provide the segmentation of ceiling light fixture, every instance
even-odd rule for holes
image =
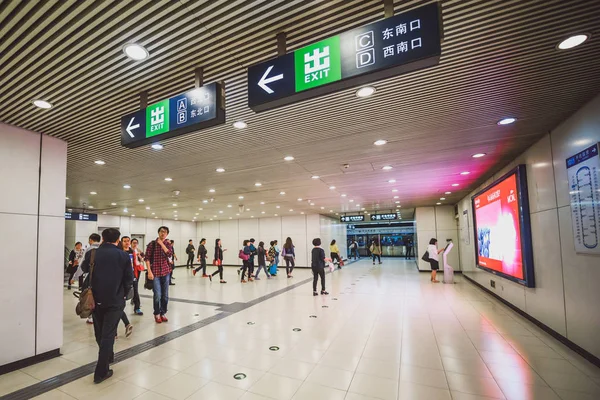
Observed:
[[[315,206],[315,203],[310,203],[310,206]]]
[[[292,212],[295,210],[291,209],[288,211]]]
[[[243,129],[247,127],[247,123],[246,123],[243,121],[237,121],[233,123],[234,128],[239,129]]]
[[[128,213],[128,209],[126,208],[124,208],[123,211],[124,213]]]
[[[446,190],[445,194],[448,195],[452,193],[453,192],[447,191]]]
[[[65,197],[66,200],[70,200],[69,199],[68,195],[67,197]]]
[[[260,204],[263,205],[266,203],[263,201],[261,201]]]
[[[217,167],[216,172],[221,173],[225,172],[225,169],[223,168],[218,168]]]
[[[292,156],[287,156],[283,158],[285,159],[283,160],[288,161],[293,161],[295,158]]]
[[[239,196],[238,199],[240,199],[240,200],[245,198],[243,197],[245,196]]]
[[[287,192],[282,191],[278,194],[283,195],[287,194],[285,193]]]
[[[352,199],[349,200],[350,204],[351,203],[355,201]]]
[[[32,102],[36,107],[44,109],[49,109],[53,107],[54,106],[50,103],[44,100],[38,99],[34,100]]]
[[[398,190],[396,189],[392,189],[393,194],[394,193],[398,192]]]
[[[218,212],[221,214],[223,214],[223,211],[221,210]]]
[[[445,197],[441,197],[440,200],[443,201],[447,199]]]
[[[370,96],[374,94],[376,91],[375,87],[371,86],[364,86],[366,87],[359,88],[355,93],[356,97],[361,98],[365,98]]]
[[[560,50],[565,50],[573,48],[580,45],[590,38],[590,34],[578,34],[569,37],[561,41],[556,47]]]
[[[461,172],[460,175],[468,175],[471,173],[468,171],[463,171],[465,172]]]
[[[139,201],[138,202],[142,203],[145,201],[143,200],[145,199],[141,198],[137,200]]]
[[[90,209],[94,209],[94,206],[89,205],[88,208]]]
[[[472,157],[473,158],[480,158],[486,156],[486,153],[475,153],[477,154],[473,154]]]
[[[393,169],[393,167],[388,165],[384,166],[383,165],[382,170],[389,170]]]
[[[516,122],[517,119],[512,117],[505,117],[507,118],[500,119],[497,123],[497,125],[508,125],[513,123]]]
[[[399,201],[395,201],[395,204],[399,204],[401,202]]]
[[[227,205],[228,208],[232,208],[232,205],[230,204]]]
[[[173,203],[172,206],[175,207],[177,206],[177,203]]]
[[[151,148],[154,150],[161,150],[165,147],[161,144],[159,143],[155,143],[151,145]]]
[[[135,61],[140,61],[145,59],[149,57],[149,52],[142,46],[138,44],[134,43],[128,43],[123,46],[123,52],[131,59]]]
[[[334,186],[330,186],[329,188],[330,190],[334,190],[337,188]]]
[[[258,187],[262,186],[262,183],[258,182],[257,183],[256,181],[255,186]]]
[[[93,191],[92,192],[91,190],[90,195],[97,195],[97,192]]]
[[[205,199],[204,201],[203,199],[203,203],[206,204],[209,202],[209,201]]]
[[[387,144],[387,140],[381,139],[380,140],[376,140],[373,145],[380,146]]]
[[[397,196],[393,196],[394,199],[398,199],[400,197],[396,195]]]
[[[151,208],[147,206],[145,209],[148,210],[152,209]]]
[[[303,199],[302,198],[298,198],[297,201],[303,201]]]
[[[347,197],[347,194],[341,194],[341,197]]]
[[[112,202],[111,205],[111,206],[115,206],[118,204],[116,202]]]
[[[321,177],[317,175],[313,175],[312,177],[311,175],[311,179],[315,179],[315,180],[320,178]]]
[[[396,183],[396,180],[395,179],[392,179],[388,180],[388,183]]]
[[[437,203],[436,204],[436,205],[440,205],[443,204],[439,202]]]
[[[164,180],[168,182],[171,182],[173,179],[169,177],[166,177]]]
[[[128,184],[126,184],[122,187],[125,189],[129,189],[132,187]]]
[[[457,183],[455,183],[450,186],[455,187],[456,187],[460,185]]]
[[[277,207],[275,208],[280,209],[280,206],[278,205],[275,206]]]
[[[203,208],[200,208],[197,210],[202,211],[203,211]]]
[[[100,165],[104,165],[106,164],[105,161],[100,160],[96,160],[95,163],[95,164]]]
[[[108,213],[106,212],[102,212],[102,215],[106,215]]]
[[[209,189],[210,194],[211,193],[215,193],[217,191],[214,189]]]

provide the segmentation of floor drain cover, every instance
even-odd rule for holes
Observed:
[[[255,322],[247,322],[247,325],[255,325]]]
[[[293,331],[295,332],[299,332],[302,330],[299,328],[294,328]]]
[[[327,305],[323,305],[322,308],[328,308],[328,306]]]
[[[274,351],[278,351],[280,348],[277,346],[272,346],[268,348],[270,349],[268,350]]]
[[[234,375],[233,378],[237,380],[242,380],[246,378],[247,376],[246,374],[242,373],[238,373]]]
[[[310,315],[309,318],[317,318],[317,316],[315,315]]]
[[[332,300],[339,300],[336,298],[332,298]]]

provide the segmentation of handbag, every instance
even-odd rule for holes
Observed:
[[[344,266],[344,261],[342,260],[339,261],[339,266],[342,267]]]
[[[421,259],[426,262],[430,262],[429,252],[427,250],[422,257]]]
[[[221,264],[221,260],[217,259],[214,259],[212,264],[214,265],[212,266],[220,266]]]
[[[152,280],[148,278],[148,274],[146,271],[145,277],[144,288],[148,290],[153,290],[154,287],[153,280]]]
[[[240,249],[238,257],[244,261],[247,261],[249,259],[249,255],[244,253],[243,249]]]
[[[95,267],[95,257],[96,249],[91,249],[90,260],[89,286],[79,293],[74,293],[75,297],[78,297],[79,300],[76,306],[76,313],[80,318],[84,319],[89,317],[92,313],[95,308],[95,301],[91,287],[92,283],[93,271]]]
[[[128,292],[126,296],[126,299],[127,301],[132,299],[134,295],[134,292],[133,285]]]

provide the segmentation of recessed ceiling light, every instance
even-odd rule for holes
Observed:
[[[304,215],[306,213],[302,212],[301,211],[301,215]]]
[[[106,212],[102,212],[102,215],[106,215],[108,213]]]
[[[480,158],[485,156],[487,154],[485,153],[475,153],[477,154],[473,154],[472,157],[473,158]]]
[[[355,201],[352,199],[349,200],[350,204],[351,203]]]
[[[326,209],[324,208],[326,207],[321,207],[322,210]]]
[[[244,199],[244,196],[239,196],[238,199]]]
[[[375,140],[374,145],[379,146],[381,146],[387,144],[387,140],[385,140],[381,139],[376,141]]]
[[[139,201],[138,202],[142,203],[145,201],[143,200],[145,199],[141,198],[137,200]]]
[[[215,193],[216,190],[214,189],[209,189],[210,194],[211,193]]]
[[[69,199],[68,195],[67,197],[65,197],[66,200],[70,200]]]
[[[382,170],[390,170],[394,167],[387,165],[385,166],[384,167],[383,165]]]
[[[394,199],[398,199],[400,197],[396,195],[397,196],[393,196]]]
[[[94,206],[89,205],[88,208],[90,209],[94,209]]]
[[[396,189],[392,189],[393,194],[394,193],[398,192],[398,190]]]
[[[239,216],[241,214],[237,213],[236,212],[236,216]]]
[[[447,199],[445,197],[441,197],[440,200],[443,201]]]
[[[365,211],[364,210],[364,214],[367,214],[369,212]]]
[[[196,219],[198,217],[193,217],[193,219]]]
[[[134,43],[128,43],[123,46],[123,52],[131,59],[135,61],[140,61],[145,59],[149,57],[149,52],[142,46],[138,44]]]
[[[303,199],[302,198],[298,198],[297,201],[303,201]]]
[[[266,203],[263,201],[261,201],[260,204],[263,205]]]
[[[261,214],[265,214],[265,211],[262,211]]]
[[[177,203],[173,203],[172,206],[175,207],[177,206]]]
[[[497,122],[498,125],[508,125],[514,123],[516,120],[517,119],[512,117],[508,117],[502,119]]]
[[[339,213],[334,214],[337,215],[339,215]]]
[[[366,208],[362,208],[360,209],[364,211],[365,209]],[[357,206],[358,206],[358,205],[357,204]]]
[[[277,215],[279,214],[274,214],[275,217],[279,216]]]
[[[347,194],[341,194],[341,197],[347,197]]]
[[[243,129],[247,127],[247,123],[246,123],[243,121],[237,121],[233,123],[233,126],[237,129]]]
[[[251,209],[250,208],[246,208],[246,211],[250,211]]]
[[[164,180],[168,182],[171,182],[173,179],[169,177],[166,177]]]
[[[439,202],[437,203],[436,204],[436,205],[440,205],[443,204]]]
[[[97,192],[93,191],[92,192],[91,190],[90,195],[97,195]]]
[[[53,105],[45,100],[37,99],[32,102],[36,107],[44,109],[49,109],[53,107]]]
[[[221,214],[223,214],[223,211],[221,210],[218,212]]]
[[[151,145],[151,148],[154,150],[161,150],[165,147],[161,144],[159,143],[155,143]]]
[[[152,211],[151,215],[155,215],[157,213],[153,212]]]
[[[295,210],[291,209],[288,211],[292,212]]]
[[[118,204],[116,202],[112,202],[111,205],[111,206],[115,206]]]
[[[334,190],[337,188],[334,186],[330,186],[329,188],[330,190]]]
[[[217,215],[213,215],[213,218],[217,218]]]
[[[200,208],[197,210],[202,211],[203,211],[203,208]]]
[[[210,221],[213,221],[213,218],[210,218]]]
[[[321,177],[317,175],[313,175],[312,177],[311,175],[311,179],[318,179]]]
[[[95,163],[95,164],[100,165],[105,165],[105,161],[100,160],[96,160]]]
[[[146,208],[146,210],[150,210],[151,209],[148,205]]]
[[[126,184],[122,187],[125,189],[129,189],[132,187],[128,184]]]
[[[226,171],[225,170],[224,168],[217,168],[216,171],[217,172],[221,173]]]
[[[366,87],[359,88],[355,93],[357,97],[362,98],[368,97],[372,95],[376,92],[376,89],[374,87],[370,86],[364,86]]]
[[[125,207],[123,210],[124,213],[127,213],[128,211],[127,207],[126,209]]]
[[[262,186],[262,183],[258,182],[257,183],[256,181],[255,186],[258,187]]]
[[[209,202],[209,201],[205,199],[204,201],[203,199],[203,203],[206,204]]]
[[[276,205],[276,208],[279,209],[281,207],[278,205]]]
[[[329,210],[329,212],[333,212],[333,210]]]
[[[450,191],[446,191],[445,194],[448,195],[452,193]]]
[[[356,207],[360,207],[360,204],[356,204]]]
[[[228,208],[232,208],[232,205],[230,204],[227,205]]]
[[[70,209],[67,209],[68,212],[72,212],[74,210]]]
[[[254,218],[253,214],[251,217],[252,218]]]
[[[293,161],[295,158],[292,156],[287,156],[283,158],[285,159],[283,160],[288,161]]]
[[[561,50],[565,50],[573,48],[585,42],[591,36],[588,34],[577,34],[579,35],[574,35],[567,38],[561,41],[557,46],[557,48]]]
[[[468,175],[471,173],[468,171],[463,171],[465,172],[461,172],[460,175]]]
[[[283,195],[287,194],[285,193],[287,192],[282,191],[278,194]]]
[[[232,218],[233,217],[229,217],[230,221]]]
[[[399,204],[401,202],[399,201],[395,201],[395,204]]]
[[[315,206],[315,203],[310,203],[311,206]]]
[[[396,183],[396,180],[395,179],[392,179],[388,180],[388,183]]]
[[[457,183],[452,184],[453,187],[456,187],[460,185]]]

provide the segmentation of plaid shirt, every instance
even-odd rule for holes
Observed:
[[[170,241],[166,240],[163,242],[168,251],[169,252],[165,253],[160,245],[154,241],[150,242],[147,247],[145,255],[145,261],[150,261],[151,271],[155,277],[162,277],[170,274],[171,270],[171,266],[168,258],[173,255],[173,250]]]

